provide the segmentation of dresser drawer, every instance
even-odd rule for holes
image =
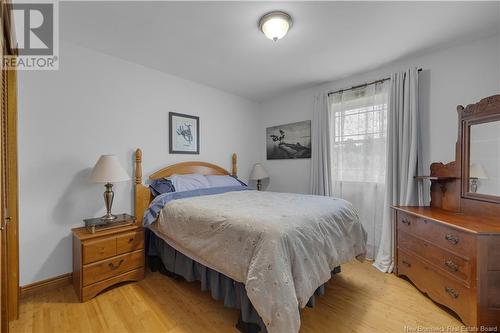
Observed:
[[[440,247],[451,251],[464,257],[469,258],[475,253],[475,245],[474,236],[470,234],[448,226],[442,223],[437,222],[401,212],[397,212],[397,225],[398,231],[402,231],[415,236],[425,239],[429,242]]]
[[[144,251],[140,250],[138,251],[118,256],[89,265],[83,266],[83,287],[99,281],[115,276],[134,269],[139,268],[144,266]]]
[[[454,277],[464,281],[466,284],[470,284],[470,282],[472,271],[470,261],[459,256],[455,255],[448,251],[442,249],[423,239],[421,239],[406,233],[401,230],[398,234],[398,248],[415,253]]]
[[[469,324],[475,322],[474,313],[474,307],[475,301],[473,291],[460,283],[440,273],[414,255],[402,250],[398,251],[398,274],[407,276],[420,290],[428,294],[434,300],[454,310],[461,318],[465,324]]]
[[[84,242],[82,246],[83,248],[83,264],[87,264],[111,257],[116,255],[116,237],[101,239],[89,241]]]
[[[118,235],[116,239],[117,254],[121,254],[135,251],[144,248],[144,231],[142,230],[140,231],[132,232]]]

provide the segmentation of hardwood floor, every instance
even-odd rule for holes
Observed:
[[[11,332],[166,332],[170,333],[229,332],[239,332],[234,328],[238,315],[238,311],[224,307],[221,301],[214,301],[208,292],[200,291],[198,283],[188,283],[184,281],[177,281],[157,273],[148,272],[145,279],[139,282],[126,284],[108,291],[85,303],[77,303],[77,297],[71,285],[22,299],[19,319],[10,324]],[[405,332],[424,327],[461,327],[462,323],[418,291],[408,282],[393,275],[380,273],[368,263],[354,263],[342,265],[342,271],[329,282],[325,296],[319,298],[315,308],[307,308],[302,311],[302,324],[301,333],[324,332]]]

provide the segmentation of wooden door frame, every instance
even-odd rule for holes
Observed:
[[[18,224],[18,180],[17,157],[17,74],[15,70],[8,70],[7,73],[8,108],[7,113],[7,150],[6,152],[8,173],[7,186],[7,204],[9,208],[7,217],[10,221],[6,224],[7,250],[7,265],[8,269],[7,285],[8,319],[13,320],[18,319],[19,313],[19,295],[20,291],[19,284],[19,237],[18,233],[19,229]]]
[[[2,150],[3,168],[2,173],[6,172],[7,178],[3,179],[2,190],[5,194],[1,207],[1,223],[5,224],[4,237],[7,243],[3,247],[2,255],[4,260],[3,265],[6,270],[2,279],[3,289],[6,293],[6,303],[2,304],[2,314],[5,314],[8,321],[17,319],[19,314],[19,259],[18,212],[18,179],[17,156],[17,74],[15,69],[6,69],[2,67],[2,100],[6,97],[7,103],[2,108],[2,121]],[[0,0],[0,11],[3,24],[1,28],[2,34],[2,55],[17,56],[15,37],[9,0]]]

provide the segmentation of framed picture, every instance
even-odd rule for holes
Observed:
[[[176,154],[199,154],[200,149],[199,128],[199,117],[188,115],[171,112],[169,112],[169,153]]]
[[[267,158],[268,160],[279,159],[288,159],[311,158],[311,120],[304,121],[266,128],[266,140]]]

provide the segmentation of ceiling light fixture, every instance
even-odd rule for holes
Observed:
[[[260,18],[259,23],[259,27],[262,32],[271,40],[276,41],[284,37],[292,25],[292,19],[290,15],[284,12],[280,11],[273,11],[266,14]]]

